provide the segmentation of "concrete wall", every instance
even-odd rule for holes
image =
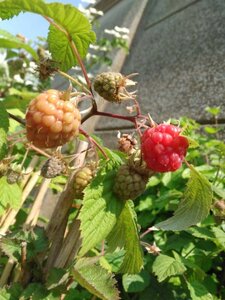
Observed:
[[[219,119],[219,123],[225,123],[225,0],[149,0],[145,8],[136,33],[132,42],[131,49],[122,69],[123,74],[138,72],[138,99],[144,114],[150,113],[157,123],[172,117],[177,118],[185,115],[205,124],[214,122],[205,111],[205,106],[220,106],[224,112]],[[144,0],[122,0],[107,12],[104,17],[107,27],[110,28],[110,22],[117,25],[117,16],[120,26],[122,14],[126,18],[128,12],[135,16],[137,10],[133,7]],[[129,123],[102,117],[96,125],[95,129],[105,140],[107,144],[112,136],[116,142],[116,135],[117,129],[122,127],[125,131],[130,129]],[[129,100],[125,105],[117,106],[109,104],[103,109],[119,113],[125,112],[125,106],[130,104]],[[121,10],[122,7],[126,8],[127,12]]]

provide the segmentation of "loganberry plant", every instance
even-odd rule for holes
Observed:
[[[0,281],[1,295],[5,295],[7,300],[13,294],[15,299],[68,299],[79,299],[80,285],[90,293],[101,299],[115,300],[120,298],[118,287],[107,258],[109,254],[122,253],[116,273],[120,274],[135,274],[140,272],[144,267],[143,251],[158,255],[160,250],[155,243],[151,244],[143,241],[143,237],[153,230],[183,230],[204,220],[209,213],[212,201],[212,184],[185,159],[188,149],[198,145],[185,134],[187,128],[168,123],[158,124],[151,119],[150,115],[142,115],[135,92],[129,92],[128,87],[137,84],[130,78],[136,74],[123,75],[118,72],[105,72],[98,75],[91,81],[88,75],[82,59],[87,55],[88,46],[95,41],[95,35],[87,18],[75,7],[58,3],[47,4],[41,0],[5,0],[0,2],[0,19],[8,19],[22,12],[30,12],[39,14],[49,22],[48,49],[51,54],[51,59],[41,59],[32,48],[22,41],[20,46],[31,54],[35,63],[39,65],[40,78],[44,81],[56,73],[70,80],[68,89],[64,91],[47,88],[33,95],[29,92],[29,100],[21,98],[19,103],[5,96],[6,87],[1,95],[0,110],[0,159],[0,209],[2,268]],[[144,231],[138,226],[135,211],[135,199],[148,191],[149,180],[160,173],[174,172],[181,168],[183,163],[191,172],[181,201],[173,216],[156,224]],[[133,124],[133,132],[119,137],[119,151],[113,151],[103,146],[99,138],[83,130],[83,124],[94,116],[100,116],[126,120]],[[116,105],[128,100],[134,101],[133,114],[123,115],[100,111],[96,99],[97,95]],[[52,213],[47,220],[42,216],[44,200],[47,190],[51,198],[58,196]],[[84,83],[74,76],[71,76],[66,72],[78,64],[83,73]],[[11,39],[10,47],[18,48],[18,38],[8,37],[2,34],[7,48],[6,38]],[[87,100],[91,100],[92,106],[88,112],[82,111],[80,104]],[[24,105],[26,101],[26,111],[20,108]],[[34,187],[37,193],[34,197]]]

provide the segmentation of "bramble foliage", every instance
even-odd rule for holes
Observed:
[[[40,0],[35,0],[31,2],[27,0],[12,1],[8,0],[0,3],[0,16],[3,20],[8,19],[25,11],[39,14],[53,19],[61,28],[64,32],[55,29],[51,24],[48,36],[49,49],[51,52],[54,60],[60,63],[60,68],[66,71],[76,64],[77,62],[73,54],[72,55],[71,45],[66,35],[68,34],[73,42],[74,42],[81,57],[85,57],[86,56],[89,44],[95,42],[95,35],[93,31],[91,31],[91,26],[87,19],[83,15],[81,12],[71,5],[65,5],[58,3],[50,3],[48,4]]]
[[[196,224],[206,218],[210,210],[212,195],[212,190],[210,182],[202,175],[198,172],[191,165],[190,170],[191,170],[190,175],[186,188],[184,192],[183,198],[179,205],[178,209],[175,211],[174,216],[167,220],[156,225],[156,227],[166,230],[182,230],[187,228],[194,224]]]
[[[0,282],[0,300],[29,299],[47,300],[64,299],[89,300],[94,296],[106,300],[127,299],[185,299],[204,300],[225,298],[224,274],[225,242],[224,224],[225,212],[225,145],[219,138],[220,126],[201,128],[195,121],[183,117],[180,121],[182,130],[181,139],[190,145],[185,162],[176,172],[157,173],[147,167],[140,150],[142,133],[134,130],[135,143],[131,143],[131,139],[121,139],[126,153],[106,148],[100,138],[85,132],[81,124],[79,137],[68,143],[62,148],[46,149],[28,142],[25,129],[25,113],[30,100],[37,97],[40,111],[34,109],[36,101],[31,102],[32,125],[49,147],[49,130],[40,125],[39,118],[48,127],[52,120],[63,126],[62,136],[71,131],[71,104],[78,107],[81,101],[91,98],[92,108],[82,119],[82,123],[95,114],[132,121],[143,132],[146,127],[157,126],[138,112],[135,116],[122,116],[98,111],[97,103],[81,61],[86,56],[89,45],[96,39],[89,20],[75,7],[58,3],[46,3],[41,0],[5,0],[0,2],[0,18],[8,19],[22,12],[38,13],[49,20],[48,47],[53,59],[44,59],[44,66],[40,52],[47,47],[40,41],[37,50],[20,38],[0,30],[0,40],[4,59],[0,69],[0,121]],[[117,198],[114,184],[120,166],[125,166],[135,177],[148,179],[145,192],[134,201]],[[41,100],[37,92],[50,87],[50,75],[57,72],[70,80],[78,89],[70,88],[62,93],[63,101],[57,106],[54,95],[48,98],[49,102]],[[75,173],[88,164],[96,166],[92,181],[81,178],[85,187],[77,200],[74,188]],[[113,95],[121,101],[128,98],[135,101],[136,109],[137,105],[134,93],[129,93],[125,87],[133,81],[117,72],[122,82],[114,82]],[[42,179],[40,170],[51,157],[56,157],[63,164],[63,172],[52,170],[59,177]],[[81,66],[86,84],[64,72],[77,64]],[[53,198],[58,198],[52,216],[45,215],[44,200],[47,190],[50,198],[46,197],[48,209]],[[38,80],[31,70],[34,60],[46,72]],[[130,191],[136,182],[128,179],[119,181]],[[171,155],[168,134],[164,132],[163,147],[168,145],[167,154]],[[216,119],[221,109],[213,107],[206,110]],[[58,128],[52,126],[51,138],[58,138]],[[9,180],[9,173],[16,172],[15,183]],[[23,51],[31,56],[26,57]],[[185,159],[182,155],[180,163]]]

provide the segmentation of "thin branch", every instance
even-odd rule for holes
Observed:
[[[6,283],[7,285],[7,282],[9,278],[15,263],[15,260],[11,258],[10,257],[2,273],[0,280],[0,288],[3,288]]]
[[[63,268],[68,267],[75,257],[81,245],[80,230],[80,221],[76,219],[74,219],[70,225],[70,226],[69,230],[61,247],[59,254],[54,263],[54,267],[59,268]]]
[[[98,106],[96,104],[94,108],[94,105],[91,110],[82,118],[81,123],[82,124],[90,118],[95,115],[96,111],[97,111],[96,107]]]
[[[68,180],[64,190],[60,195],[59,199],[47,227],[46,233],[50,243],[51,244],[45,268],[45,275],[47,276],[48,272],[54,264],[58,256],[62,246],[64,240],[65,232],[69,215],[70,209],[71,208],[74,195],[73,190],[75,172],[73,172]],[[86,153],[84,150],[87,150],[88,146],[88,143],[84,141],[80,141],[78,148],[77,153],[81,153],[80,154],[75,161],[75,168],[83,165],[85,159]]]
[[[131,122],[135,124],[136,123],[136,119],[144,116],[139,115],[131,116],[125,116],[111,113],[99,111],[98,112],[97,107],[93,107],[91,111],[86,115],[83,117],[81,122],[82,124],[88,119],[93,116],[103,116],[113,118],[125,120]]]
[[[135,123],[135,121],[138,116],[139,115],[131,116],[126,116],[115,114],[104,112],[97,111],[95,114],[96,115],[109,117],[119,119],[125,120],[130,122]]]
[[[13,119],[22,125],[26,126],[24,125],[26,125],[26,121],[20,117],[14,115],[8,112],[9,117]]]
[[[38,171],[34,173],[34,174],[27,184],[23,191],[22,197],[20,205],[21,206],[17,209],[10,209],[6,219],[5,219],[3,224],[1,224],[0,233],[1,234],[5,234],[9,227],[10,226],[13,224],[16,216],[23,204],[27,197],[30,193],[36,184],[38,180],[40,175],[40,171]]]
[[[23,159],[20,165],[21,170],[22,169],[24,165],[25,161],[27,158],[28,154],[30,150],[30,148],[29,146],[26,150],[25,155],[24,153]]]
[[[53,156],[49,154],[39,148],[35,146],[31,143],[30,145],[29,143],[29,148],[33,149],[33,150],[42,155],[48,157],[46,158],[50,158]]]
[[[136,99],[135,97],[133,100],[135,103],[137,114],[137,115],[141,115],[141,111],[139,103]]]
[[[31,227],[35,226],[38,220],[39,215],[44,198],[49,186],[49,185],[52,179],[44,178],[42,182],[35,200],[24,225],[25,228],[28,229]]]

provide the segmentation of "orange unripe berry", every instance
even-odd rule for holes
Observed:
[[[30,103],[27,110],[26,117],[26,124],[27,136],[28,140],[36,146],[40,148],[51,148],[59,146],[64,144],[71,140],[79,134],[79,129],[81,118],[80,112],[72,102],[66,101],[62,98],[63,93],[56,90],[49,90],[40,94],[34,99]]]

